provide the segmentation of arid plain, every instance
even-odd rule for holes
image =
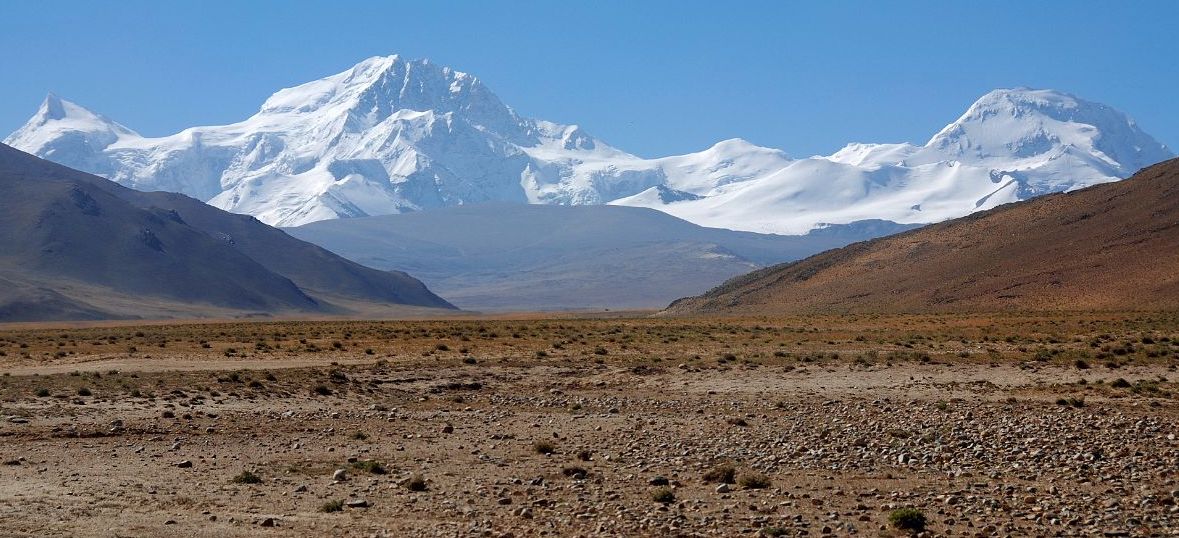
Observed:
[[[0,536],[408,536],[902,536],[889,515],[910,507],[926,516],[926,536],[1175,535],[1179,526],[1179,405],[1179,315],[1151,313],[1056,313],[1048,314],[841,316],[754,318],[598,318],[244,322],[179,324],[9,325],[0,332]]]

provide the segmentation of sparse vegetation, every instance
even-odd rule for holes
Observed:
[[[232,482],[238,484],[258,484],[262,482],[262,478],[249,470],[246,470],[233,477]]]
[[[363,460],[352,463],[352,467],[355,469],[372,474],[383,475],[387,473],[387,470],[380,462],[372,460]]]
[[[562,469],[562,474],[565,476],[579,479],[583,479],[587,477],[590,473],[585,468],[578,466],[567,466]]]
[[[741,475],[738,479],[738,484],[745,489],[761,489],[768,488],[771,484],[771,480],[766,475],[758,473],[749,473]]]
[[[411,491],[418,492],[426,491],[428,487],[426,479],[420,475],[415,475],[406,482],[407,489]]]
[[[663,504],[669,504],[675,502],[676,498],[675,493],[669,488],[663,487],[653,491],[651,496],[655,502]]]
[[[915,534],[925,531],[927,523],[926,517],[923,512],[915,508],[904,508],[891,511],[888,517],[890,525],[897,529]]]
[[[736,483],[737,470],[735,466],[725,463],[716,466],[704,473],[703,480],[707,483],[717,483],[732,484]]]
[[[775,514],[804,516],[811,534],[841,535],[844,528],[824,518],[834,512],[866,535],[903,535],[912,531],[892,526],[880,505],[938,498],[928,526],[960,536],[982,531],[965,511],[981,506],[1045,498],[1050,487],[1072,487],[1082,476],[1107,476],[1129,462],[1167,460],[1179,382],[1179,313],[921,316],[853,315],[826,318],[453,320],[204,323],[137,327],[143,338],[119,326],[0,331],[13,376],[0,376],[0,417],[13,449],[3,468],[14,477],[39,476],[111,494],[115,489],[93,479],[96,463],[78,455],[114,453],[126,464],[112,467],[122,484],[150,484],[166,494],[168,514],[190,518],[213,506],[195,485],[180,495],[167,494],[193,484],[234,491],[252,506],[282,505],[288,498],[307,511],[331,504],[355,517],[333,517],[328,524],[346,533],[372,521],[347,502],[374,498],[381,518],[462,508],[502,515],[525,534],[557,510],[600,495],[609,504],[675,516],[679,503],[700,515],[683,520],[676,532],[706,534],[719,528],[748,535],[792,535],[794,522],[759,510],[790,501]],[[1125,502],[1118,509],[1157,535],[1165,527],[1145,516],[1175,498],[1163,470],[1136,465],[1134,483],[1160,502],[1152,508]],[[125,362],[130,342],[145,348],[139,358],[167,366],[183,357],[218,365],[207,369],[141,370],[126,362],[101,364],[105,355]],[[1049,533],[1041,521],[1020,519],[998,532],[1017,536]],[[944,456],[976,476],[947,487],[940,472]],[[860,395],[824,384],[846,372],[868,386]],[[883,379],[922,384],[912,395],[871,389]],[[970,487],[999,471],[1016,489]],[[597,521],[570,518],[569,533],[593,534]],[[643,534],[624,517],[604,533]],[[1081,514],[1091,506],[1061,494],[1059,506]],[[235,478],[228,465],[250,466],[258,481]],[[489,463],[459,469],[444,454]],[[467,343],[458,354],[434,349],[439,342]],[[1021,427],[1016,441],[999,434],[1012,420]],[[657,487],[671,493],[670,508],[656,504]],[[1004,455],[1000,460],[971,448],[992,445]],[[789,447],[769,460],[755,453],[776,446]],[[276,518],[277,526],[299,531],[303,522]],[[888,498],[888,491],[923,491],[921,496]],[[343,467],[347,477],[334,486],[327,476]],[[471,478],[485,494],[465,496]],[[38,452],[43,445],[61,447],[60,456]],[[698,525],[706,517],[718,518],[710,532]],[[852,483],[836,465],[867,481]],[[37,377],[17,371],[47,367]],[[94,392],[89,399],[76,397],[81,387]],[[879,498],[856,496],[877,487]],[[727,506],[734,520],[720,520]]]

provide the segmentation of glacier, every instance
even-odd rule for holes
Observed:
[[[474,76],[424,60],[409,60],[396,55],[369,58],[341,73],[274,93],[252,117],[235,124],[190,128],[166,137],[146,137],[110,119],[51,93],[29,121],[3,141],[17,149],[139,189],[181,192],[232,212],[248,214],[275,226],[296,226],[322,220],[392,214],[490,202],[571,205],[613,204],[657,209],[699,225],[765,233],[804,234],[813,229],[865,220],[886,220],[905,224],[935,222],[1031,197],[1126,178],[1140,168],[1173,156],[1170,150],[1139,129],[1132,119],[1112,108],[1057,91],[1021,88],[992,90],[925,144],[851,144],[832,155],[797,158],[738,139],[726,140],[695,154],[645,159],[606,144],[578,127],[521,117]]]

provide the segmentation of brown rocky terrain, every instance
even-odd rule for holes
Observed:
[[[797,262],[776,266],[737,277],[701,296],[679,300],[666,309],[670,314],[719,313],[753,314],[815,312],[934,312],[1024,310],[1151,310],[1179,308],[1179,202],[1179,159],[1146,168],[1130,179],[1063,194],[1052,194],[908,232],[829,251]]]
[[[888,517],[906,507],[927,517],[926,536],[1163,536],[1179,529],[1179,404],[1179,319],[1165,314],[1022,314],[1003,315],[847,316],[722,319],[478,319],[405,322],[302,322],[175,325],[7,326],[0,339],[0,536],[904,536]]]

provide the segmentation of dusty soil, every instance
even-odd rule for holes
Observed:
[[[913,507],[926,515],[928,535],[989,536],[1077,535],[1140,536],[1179,534],[1179,404],[1179,326],[1165,316],[1133,313],[741,319],[485,319],[397,322],[299,322],[77,327],[9,327],[0,334],[0,535],[9,536],[676,536],[906,535],[888,521],[894,510]]]

